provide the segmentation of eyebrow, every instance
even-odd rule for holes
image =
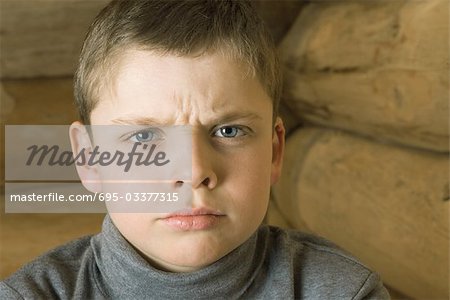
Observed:
[[[159,120],[154,118],[148,117],[137,116],[135,117],[125,117],[119,118],[112,120],[113,123],[121,125],[141,125],[162,126],[166,126],[175,124],[173,120]],[[212,120],[212,122],[217,124],[226,123],[239,120],[261,120],[262,117],[252,112],[231,112],[223,115],[216,119]]]
[[[238,120],[255,120],[262,119],[262,117],[252,112],[230,112],[221,117],[216,120],[216,123],[226,123]]]
[[[113,123],[121,125],[168,125],[172,122],[166,121],[158,120],[154,118],[146,117],[141,117],[137,117],[119,118],[112,120]]]

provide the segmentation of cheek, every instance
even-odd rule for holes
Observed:
[[[140,241],[145,241],[149,235],[148,228],[147,224],[151,221],[151,217],[147,214],[131,213],[109,213],[111,219],[115,225],[124,237],[132,244],[141,249]]]
[[[255,188],[256,183],[261,188],[268,183],[270,187],[271,160],[272,154],[272,146],[269,139],[267,138],[256,143],[239,153],[235,157],[237,167],[235,175],[246,181]]]
[[[251,212],[258,214],[264,213],[269,199],[271,174],[271,151],[261,146],[256,146],[248,150],[252,151],[242,151],[233,158],[234,163],[227,166],[228,180],[224,180],[228,190],[233,196],[236,205],[244,211]]]
[[[136,232],[136,228],[135,226],[136,224],[141,222],[139,215],[134,214],[130,213],[109,213],[111,219],[116,226],[123,235],[128,235],[128,232]],[[135,230],[128,230],[132,228]]]

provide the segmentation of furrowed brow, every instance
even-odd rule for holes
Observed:
[[[170,125],[171,123],[170,121],[166,120],[158,120],[154,118],[146,117],[131,117],[127,118],[119,118],[112,120],[113,123],[121,125],[142,125],[161,126]]]
[[[159,120],[154,118],[148,117],[136,117],[132,116],[130,117],[126,117],[118,118],[111,121],[115,124],[122,125],[132,125],[161,126],[169,126],[174,124],[174,121],[170,120]],[[220,124],[233,122],[243,120],[248,121],[261,120],[262,117],[252,112],[231,112],[217,117],[214,121],[214,123]]]
[[[249,121],[262,119],[262,117],[254,113],[250,112],[232,112],[226,114],[219,118],[218,119],[219,123],[227,123],[240,120],[249,120]]]

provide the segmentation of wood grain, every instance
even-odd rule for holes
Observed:
[[[13,273],[20,267],[48,250],[74,239],[89,234],[93,234],[100,231],[103,214],[4,214],[4,172],[1,172],[0,201],[0,280]],[[61,79],[40,79],[5,81],[1,82],[2,97],[0,99],[2,103],[2,136],[5,124],[42,125],[66,125],[77,119],[77,113],[73,103],[72,78],[63,78]],[[2,169],[4,165],[3,144],[3,136],[0,157]]]
[[[274,198],[278,208],[289,224],[295,228],[309,231],[324,236],[351,252],[381,274],[385,283],[413,298],[426,299],[448,298],[449,276],[448,270],[449,260],[449,178],[448,173],[449,159],[447,155],[441,155],[426,151],[421,151],[379,143],[342,132],[317,128],[303,128],[295,132],[288,140],[282,178],[274,190]]]
[[[449,4],[448,0],[402,1],[324,1],[314,2],[303,8],[295,23],[280,45],[280,53],[285,69],[285,91],[284,100],[296,116],[310,123],[353,131],[379,139],[416,147],[443,152],[449,152],[449,128],[448,124],[449,98]]]

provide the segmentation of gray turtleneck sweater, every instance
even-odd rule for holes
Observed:
[[[0,299],[210,299],[389,299],[389,295],[381,282],[379,277],[355,259],[329,242],[314,236],[307,235],[294,231],[287,231],[274,227],[262,226],[242,245],[218,261],[198,271],[187,273],[173,273],[161,271],[148,264],[121,235],[110,219],[106,216],[101,234],[82,238],[48,252],[0,283]]]

